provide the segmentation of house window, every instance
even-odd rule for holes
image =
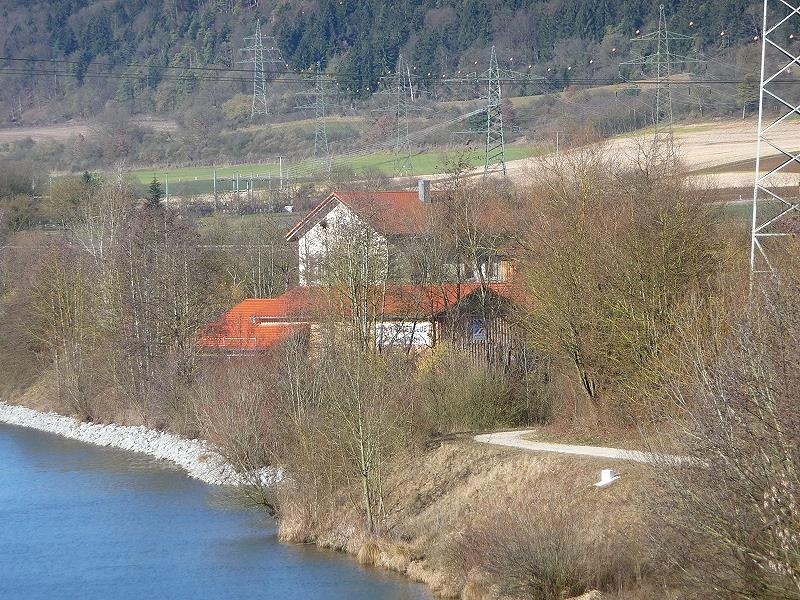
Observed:
[[[479,317],[470,317],[470,342],[485,342],[487,339],[487,331],[484,319]]]

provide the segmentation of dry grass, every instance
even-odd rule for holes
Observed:
[[[57,396],[55,385],[55,380],[51,370],[47,370],[44,375],[38,378],[33,384],[29,386],[19,395],[11,398],[12,402],[40,411],[49,411],[64,412],[64,407],[58,404],[55,400]]]
[[[379,558],[376,564],[381,568],[403,574],[405,573],[413,557],[413,552],[408,546],[387,541],[381,542],[381,550]]]
[[[563,469],[545,460],[535,480],[521,481],[522,487],[496,497],[493,502],[480,507],[457,531],[449,548],[449,568],[469,583],[469,574],[477,570],[487,574],[488,580],[502,592],[527,597],[555,600],[585,592],[594,587],[617,591],[635,582],[645,563],[647,554],[643,549],[643,531],[638,514],[631,510],[630,498],[619,487],[600,490],[592,488],[581,467],[570,461],[563,462]]]
[[[373,567],[378,565],[381,558],[381,548],[377,541],[373,539],[369,539],[362,544],[357,554],[357,561],[363,566]]]
[[[463,442],[449,443],[420,456],[398,460],[386,480],[386,506],[390,507],[381,538],[363,538],[357,512],[347,508],[347,503],[332,503],[329,511],[316,514],[313,519],[304,509],[284,503],[280,519],[280,536],[282,540],[299,542],[316,541],[319,545],[359,555],[359,562],[403,573],[414,580],[426,583],[440,597],[497,598],[502,588],[482,568],[461,572],[453,564],[453,548],[469,528],[473,528],[487,515],[498,515],[517,506],[529,505],[537,498],[557,503],[569,499],[569,510],[582,511],[586,522],[605,521],[605,533],[613,539],[623,539],[623,535],[639,536],[640,528],[641,489],[648,477],[646,467],[611,461],[533,454]],[[613,467],[622,472],[623,478],[611,488],[597,490],[591,486],[602,467]]]

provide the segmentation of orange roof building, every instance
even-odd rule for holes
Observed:
[[[488,346],[495,333],[508,337],[500,318],[487,323],[486,305],[501,306],[518,295],[514,287],[505,281],[507,273],[497,252],[487,254],[486,272],[478,265],[484,284],[463,276],[466,271],[460,264],[444,265],[446,273],[451,266],[459,283],[426,284],[404,283],[393,284],[388,281],[413,281],[415,277],[390,277],[389,266],[399,262],[393,254],[398,240],[407,239],[406,247],[420,246],[417,239],[430,236],[437,218],[443,216],[444,202],[438,203],[443,194],[430,191],[428,182],[420,181],[419,191],[333,192],[318,204],[286,234],[287,241],[298,242],[299,286],[276,298],[244,300],[201,330],[197,344],[204,351],[232,354],[268,351],[293,338],[302,338],[314,344],[315,332],[325,320],[361,327],[350,312],[355,305],[345,289],[348,283],[338,290],[333,276],[337,258],[349,270],[345,282],[353,276],[360,281],[359,292],[365,296],[358,303],[368,322],[374,324],[376,345],[434,346],[445,335],[451,340],[461,339]],[[489,210],[482,218],[492,217],[486,226],[493,229],[501,227],[493,222],[502,212]]]
[[[203,350],[235,354],[267,351],[292,338],[308,338],[312,328],[331,316],[341,321],[347,321],[350,316],[350,303],[340,291],[316,286],[293,288],[277,298],[244,300],[222,315],[219,320],[204,327],[199,334],[198,345]],[[370,287],[367,292],[368,311],[376,324],[407,323],[428,324],[441,327],[447,316],[474,297],[482,289],[478,283],[422,285],[407,284]],[[510,284],[489,284],[486,289],[495,301],[510,301],[516,292]],[[427,345],[435,346],[437,335],[435,331]]]

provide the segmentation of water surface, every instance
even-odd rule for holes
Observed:
[[[14,600],[66,598],[95,599],[148,599],[173,598],[210,599],[260,598],[326,600],[428,600],[432,597],[423,587],[386,572],[363,569],[346,556],[309,547],[278,544],[273,523],[256,509],[242,508],[221,489],[191,480],[175,467],[139,454],[88,445],[44,433],[0,424],[0,598]]]

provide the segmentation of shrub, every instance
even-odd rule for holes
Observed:
[[[662,490],[653,500],[664,549],[699,598],[800,599],[800,479],[800,405],[797,401],[797,390],[800,385],[800,321],[795,306],[800,287],[795,264],[771,285],[762,280],[752,298],[751,310],[727,339],[722,340],[718,354],[697,348],[697,377],[693,386],[687,385],[675,395],[684,418],[674,421],[685,445],[679,452],[691,458],[684,461],[662,461],[661,472]]]
[[[498,427],[527,425],[532,422],[545,422],[552,416],[552,399],[542,377],[536,372],[521,373],[504,371],[475,364],[472,358],[463,352],[441,344],[420,367],[420,383],[423,406],[423,419],[430,430],[443,433],[470,430],[480,430]]]
[[[619,589],[639,572],[635,550],[637,546],[629,536],[613,532],[607,513],[595,514],[577,500],[579,492],[566,497],[552,490],[532,491],[528,497],[520,499],[509,507],[481,517],[458,538],[451,549],[451,559],[457,572],[464,576],[476,572],[483,573],[505,593],[544,600],[557,600],[582,594],[591,589]]]

